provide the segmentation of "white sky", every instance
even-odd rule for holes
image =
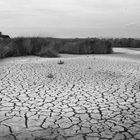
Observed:
[[[8,34],[12,36],[41,36],[62,37],[135,37],[140,38],[140,0],[0,0],[0,29],[4,34]]]

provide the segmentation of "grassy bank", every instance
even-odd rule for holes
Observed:
[[[0,58],[10,57],[15,56],[22,56],[33,55],[43,57],[59,57],[59,53],[78,54],[108,54],[112,53],[112,44],[110,41],[103,39],[92,38],[82,39],[67,39],[49,38],[41,38],[37,37],[31,38],[25,38],[22,37],[18,38],[6,39],[0,40]]]

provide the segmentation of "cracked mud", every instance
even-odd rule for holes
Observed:
[[[106,56],[102,57],[98,56],[78,56],[80,57],[66,58],[61,58],[64,62],[63,66],[58,64],[59,58],[53,59],[35,58],[20,58],[9,59],[4,62],[0,62],[0,140],[76,140],[100,140],[104,139],[117,140],[140,140],[140,63],[137,61],[120,60],[119,58],[110,59]],[[49,73],[53,75],[52,77],[48,77]]]

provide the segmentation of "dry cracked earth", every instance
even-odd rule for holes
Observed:
[[[1,60],[0,65],[0,140],[140,140],[140,62],[138,61],[109,56],[82,56],[62,58],[54,58],[55,59],[31,57],[11,58],[5,60]],[[63,64],[58,64],[60,59],[65,62]]]

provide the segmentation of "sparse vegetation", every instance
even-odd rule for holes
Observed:
[[[50,73],[46,76],[51,79],[55,77],[54,76],[52,73]]]
[[[64,61],[61,60],[57,63],[61,65],[64,64]]]

